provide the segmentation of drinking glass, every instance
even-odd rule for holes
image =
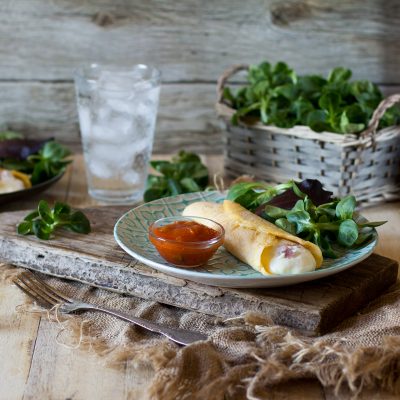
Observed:
[[[93,64],[76,70],[74,78],[77,98],[77,104],[89,193],[94,199],[111,204],[132,204],[142,200],[148,172],[148,164],[151,156],[159,97],[161,78],[160,72],[156,68],[140,64],[127,68],[122,68]]]

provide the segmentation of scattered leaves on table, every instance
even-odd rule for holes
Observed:
[[[151,161],[150,164],[160,175],[150,174],[147,181],[147,187],[144,196],[144,201],[147,202],[161,198],[186,193],[195,192],[205,190],[208,184],[209,176],[207,167],[201,161],[198,155],[190,152],[180,151],[177,155],[173,157],[171,161]]]
[[[59,202],[56,202],[53,208],[50,208],[49,204],[45,201],[41,199],[36,210],[28,214],[24,219],[17,227],[17,232],[22,235],[27,235],[32,234],[43,240],[49,240],[56,229],[63,228],[77,233],[88,234],[91,230],[90,223],[87,217],[80,211],[75,211],[67,204]]]

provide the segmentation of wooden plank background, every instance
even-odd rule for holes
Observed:
[[[92,61],[125,65],[137,63],[149,63],[160,67],[164,76],[154,152],[168,152],[183,148],[211,154],[222,151],[221,125],[216,118],[214,110],[216,79],[225,68],[239,62],[256,63],[268,58],[272,63],[284,59],[300,73],[314,72],[325,73],[337,64],[352,68],[355,78],[368,78],[381,85],[386,93],[396,92],[400,87],[400,3],[395,0],[329,0],[323,1],[301,0],[231,0],[205,1],[189,0],[182,2],[171,0],[5,0],[0,2],[0,127],[21,130],[31,135],[44,136],[52,135],[68,143],[79,144],[79,137],[72,75],[75,67]]]

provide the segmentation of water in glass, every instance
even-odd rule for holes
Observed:
[[[151,154],[158,106],[160,87],[160,79],[159,72],[153,68],[143,65],[139,65],[127,70],[114,69],[102,67],[96,65],[77,73],[76,79],[78,111],[89,191],[90,195],[98,200],[111,203],[134,203],[142,200],[148,169],[148,165]]]

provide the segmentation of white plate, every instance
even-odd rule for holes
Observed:
[[[114,229],[114,237],[118,244],[129,254],[143,263],[164,273],[180,278],[215,286],[243,288],[272,287],[284,286],[313,280],[332,275],[349,268],[368,257],[374,249],[377,243],[377,236],[376,231],[373,239],[361,248],[343,250],[338,259],[325,259],[322,267],[316,271],[292,275],[278,275],[264,276],[233,256],[221,247],[207,265],[193,269],[178,268],[167,262],[160,256],[155,248],[148,239],[148,226],[157,219],[168,216],[180,215],[185,207],[192,202],[201,201],[209,201],[220,202],[224,200],[226,194],[214,191],[202,192],[192,193],[156,200],[137,207],[124,214],[117,222]]]

